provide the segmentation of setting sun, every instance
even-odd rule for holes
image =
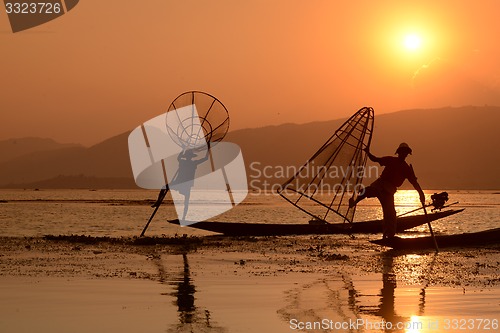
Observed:
[[[420,36],[419,36],[415,34],[409,34],[404,37],[404,41],[403,43],[406,49],[409,50],[413,51],[419,49],[421,46],[422,41],[421,40]]]

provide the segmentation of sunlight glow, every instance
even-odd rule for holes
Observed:
[[[410,320],[406,325],[405,329],[405,333],[420,333],[423,331],[424,327],[424,323],[419,316],[411,316]]]
[[[420,36],[419,36],[415,34],[409,34],[404,37],[404,41],[403,43],[406,49],[413,51],[417,50],[421,48],[422,42]]]

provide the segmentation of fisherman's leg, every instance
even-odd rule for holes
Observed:
[[[188,191],[183,195],[185,196],[184,201],[184,207],[182,220],[185,221],[189,206],[190,196],[190,191]]]
[[[349,199],[349,207],[352,208],[358,204],[356,203],[358,203],[366,198],[372,197],[376,197],[377,196],[377,192],[376,189],[370,186],[369,186],[365,188],[364,187],[364,192],[355,199],[355,200],[352,198]]]
[[[386,192],[384,192],[379,198],[383,209],[384,225],[383,232],[384,230],[383,238],[391,238],[395,236],[397,227],[397,220],[395,207],[394,202],[394,195]]]
[[[165,197],[169,190],[169,188],[168,184],[161,189],[158,195],[157,201],[152,205],[150,206],[153,207],[157,207],[161,205]]]

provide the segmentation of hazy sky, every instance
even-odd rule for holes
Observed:
[[[72,11],[53,21],[30,30],[13,34],[3,7],[0,13],[1,81],[0,110],[0,139],[29,136],[51,137],[61,142],[75,142],[89,145],[128,130],[165,111],[176,96],[187,90],[202,90],[217,96],[229,110],[232,129],[293,122],[300,123],[346,117],[365,105],[374,107],[377,114],[411,108],[493,104],[500,105],[500,86],[499,1],[450,1],[342,1],[256,0],[250,1],[82,0]],[[404,45],[405,36],[411,34],[420,38],[420,47],[413,50]]]

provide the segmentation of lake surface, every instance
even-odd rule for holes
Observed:
[[[436,274],[432,254],[389,256],[382,255],[380,273],[344,274],[341,269],[336,274],[298,273],[274,276],[272,269],[267,276],[259,276],[246,273],[260,261],[235,266],[239,253],[200,252],[158,256],[160,282],[123,279],[76,279],[51,277],[31,278],[8,276],[0,278],[0,290],[4,301],[0,303],[0,331],[79,332],[135,332],[139,330],[147,332],[294,332],[311,325],[322,325],[317,329],[305,329],[311,332],[460,332],[498,332],[500,288],[495,284],[485,288],[439,286],[421,282],[422,277],[429,279]],[[153,210],[150,206],[157,196],[155,191],[133,190],[0,190],[0,236],[25,237],[51,235],[81,235],[123,237],[138,236]],[[455,191],[450,193],[449,203],[459,201],[455,208],[467,208],[462,213],[433,222],[435,233],[452,234],[500,227],[500,195],[493,191]],[[276,195],[250,194],[242,204],[213,220],[278,223],[307,223],[310,218]],[[176,218],[175,208],[167,201],[159,210],[148,231],[147,235],[207,235],[211,233],[169,224],[167,220]],[[355,221],[378,219],[383,216],[377,199],[367,199],[358,206]],[[399,191],[395,198],[400,214],[419,207],[416,191]],[[442,252],[436,260],[457,260],[464,255],[454,252]],[[428,233],[427,226],[421,226],[412,234]],[[356,329],[335,326],[355,322]],[[386,323],[403,326],[388,329]],[[488,265],[499,265],[494,257]],[[261,259],[267,268],[268,257]],[[412,269],[401,271],[401,265]]]
[[[82,234],[96,236],[111,236],[115,237],[139,235],[153,211],[150,206],[157,196],[157,192],[144,190],[0,190],[0,236],[30,236]],[[450,234],[477,231],[500,227],[500,193],[493,191],[451,191],[449,203],[460,202],[452,208],[466,208],[464,212],[454,216],[433,222],[433,228],[438,233]],[[242,204],[212,220],[227,221],[275,223],[307,223],[310,217],[297,209],[275,194],[256,194],[250,193]],[[166,220],[177,218],[173,205],[167,200],[160,208],[148,230],[147,235],[173,235],[177,234],[204,235],[209,233],[186,227],[171,225]],[[366,199],[358,205],[355,221],[372,220],[382,218],[382,212],[377,199]],[[396,193],[396,203],[398,215],[419,207],[417,191],[403,190]],[[415,230],[425,232],[428,226],[421,226]],[[425,193],[428,199],[434,191]],[[421,210],[414,214],[422,214]]]

